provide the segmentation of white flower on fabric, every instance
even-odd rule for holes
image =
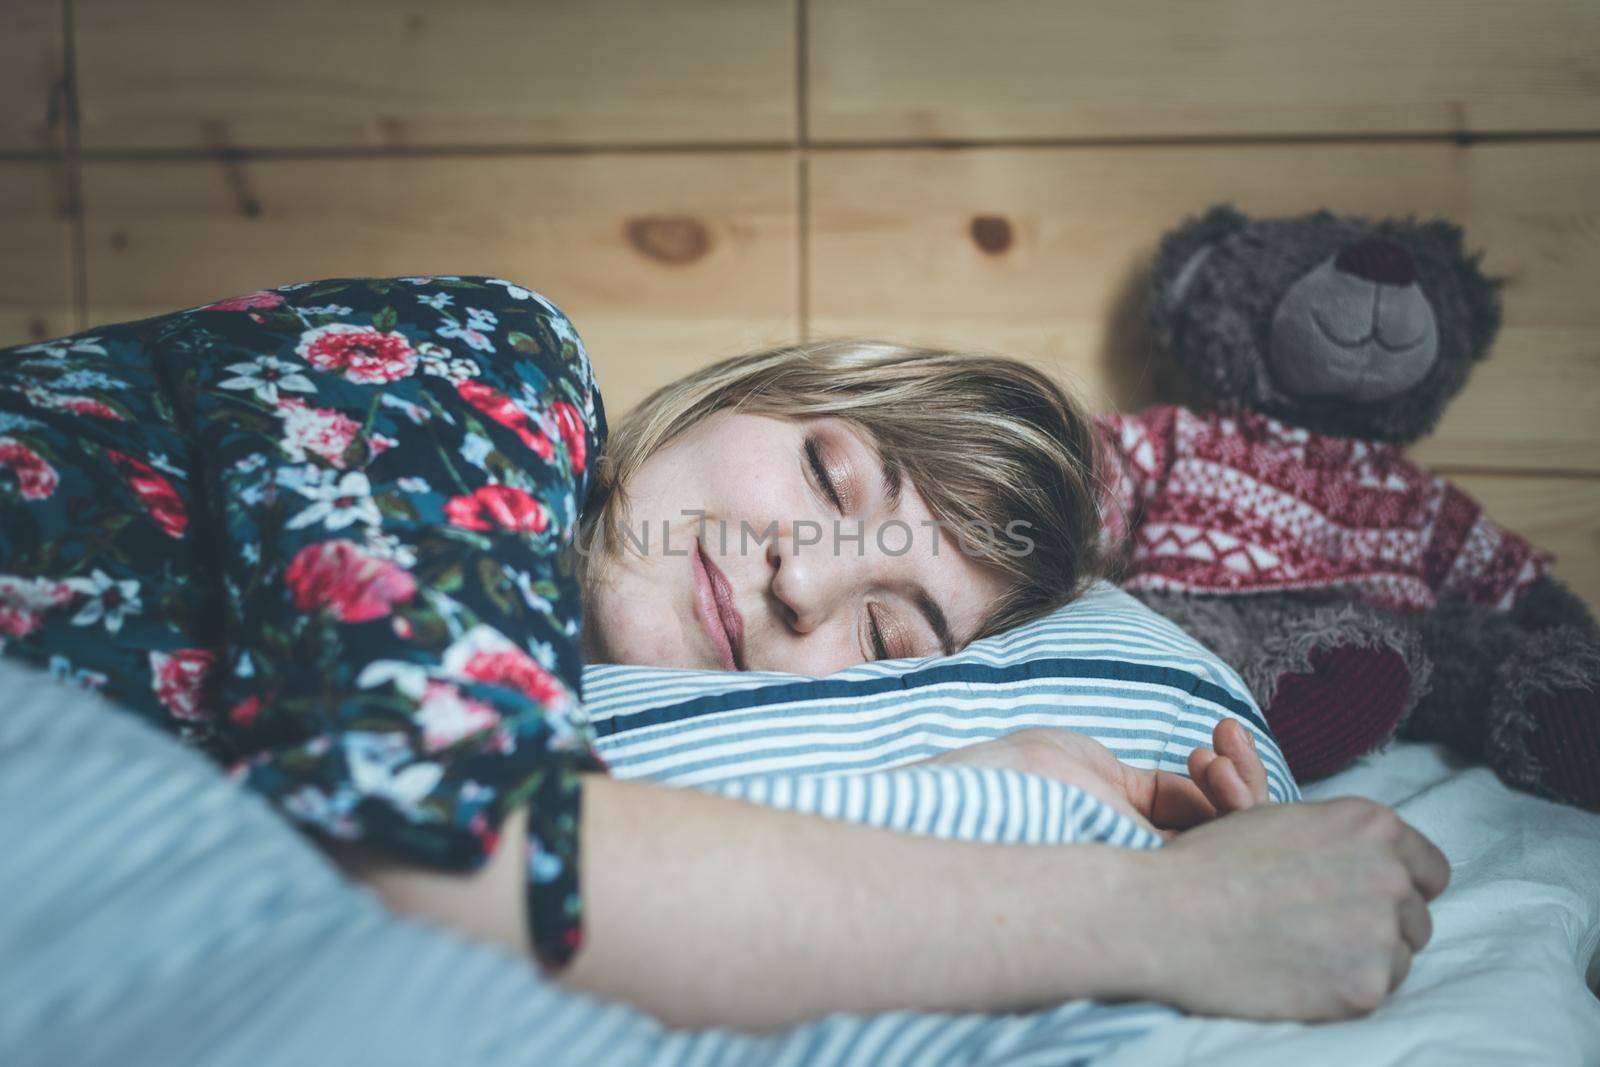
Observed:
[[[498,325],[498,317],[490,310],[468,307],[464,309],[466,313],[469,327],[480,330],[491,328]]]
[[[51,656],[48,667],[51,677],[57,681],[70,687],[90,692],[102,690],[109,678],[103,673],[94,671],[85,668],[76,668],[66,657],[56,654]]]
[[[88,626],[103,622],[108,632],[115,633],[120,631],[126,616],[142,612],[139,581],[135,579],[114,580],[99,568],[95,568],[89,577],[66,578],[64,583],[75,592],[88,598],[71,621],[76,626]]]
[[[492,451],[492,443],[485,437],[475,433],[469,433],[464,436],[460,449],[461,457],[468,463],[481,469],[485,469],[485,460]]]
[[[390,561],[402,568],[408,570],[415,566],[417,561],[414,547],[403,542],[395,534],[374,532],[369,533],[366,543],[366,551],[373,557]]]
[[[228,365],[225,369],[236,376],[219,382],[220,388],[252,391],[257,398],[266,404],[278,404],[280,391],[308,393],[315,392],[315,384],[301,372],[297,365],[269,356],[263,356],[252,362],[244,362]]]
[[[429,682],[429,672],[424,666],[405,661],[393,660],[378,660],[368,664],[356,677],[357,688],[368,689],[393,684],[398,692],[415,701],[420,701],[426,693]]]
[[[110,377],[100,372],[79,368],[57,376],[52,383],[54,388],[68,390],[103,389],[124,389],[128,387],[127,383]]]
[[[330,304],[322,306],[308,306],[300,309],[307,314],[330,316],[347,316],[353,314],[353,309],[344,305]]]
[[[350,472],[340,475],[332,471],[318,471],[318,478],[304,478],[292,488],[314,502],[285,524],[290,529],[299,529],[320,522],[329,530],[343,529],[357,523],[375,526],[382,524],[382,516],[371,495],[371,485],[363,472]]]
[[[403,811],[414,813],[417,804],[428,796],[444,777],[443,767],[434,762],[412,761],[414,754],[406,738],[402,734],[349,731],[342,736],[342,743],[352,784],[360,794],[387,800]]]
[[[14,350],[18,353],[32,355],[42,355],[55,359],[63,358],[70,353],[74,354],[109,355],[97,336],[61,338],[18,347]]]
[[[406,476],[398,479],[395,484],[398,488],[404,492],[415,494],[426,493],[432,490],[431,484],[424,478],[417,476]]]
[[[164,452],[150,456],[148,461],[151,466],[175,477],[184,479],[188,478],[188,472],[172,463],[168,456]]]
[[[452,319],[450,319],[436,329],[437,336],[448,338],[458,338],[475,351],[490,352],[495,351],[493,343],[479,328],[469,324],[465,326]]]
[[[531,299],[538,299],[537,294],[530,290],[503,279],[495,278],[485,278],[485,283],[504,287],[511,298],[521,301]]]
[[[532,575],[528,572],[508,565],[503,565],[503,574],[517,587],[529,609],[533,611],[554,616],[554,607],[548,599],[534,591]]]
[[[391,394],[384,393],[380,397],[380,405],[400,411],[411,422],[416,425],[421,425],[431,418],[430,412],[424,407]]]
[[[564,865],[559,857],[546,849],[538,839],[530,835],[530,846],[527,850],[527,873],[529,881],[533,884],[543,885],[554,881],[562,872]]]
[[[283,797],[281,804],[285,812],[300,822],[318,827],[331,836],[343,840],[355,840],[361,836],[360,827],[351,814],[361,796],[348,788],[341,788],[332,796],[309,784]]]
[[[443,346],[428,342],[422,342],[416,347],[420,357],[420,368],[424,374],[448,379],[454,386],[479,376],[481,372],[477,362],[471,359],[456,356]]]
[[[442,311],[453,303],[453,296],[448,293],[441,292],[432,294],[417,297],[418,302],[435,310]]]

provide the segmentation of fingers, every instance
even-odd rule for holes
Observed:
[[[1450,874],[1450,863],[1441,850],[1431,841],[1402,820],[1396,820],[1400,828],[1396,848],[1401,859],[1411,875],[1413,881],[1425,900],[1431,900],[1439,896],[1448,885]]]
[[[1413,953],[1421,951],[1431,938],[1433,926],[1431,917],[1426,903],[1420,895],[1413,894],[1400,904],[1398,915],[1402,937]]]
[[[1414,951],[1403,941],[1395,950],[1391,966],[1389,989],[1391,993],[1398,989],[1408,975],[1413,963]]]
[[[1206,770],[1206,792],[1224,813],[1247,810],[1255,805],[1256,800],[1237,767],[1229,757],[1219,756]]]
[[[1213,734],[1213,745],[1217,754],[1230,760],[1247,789],[1254,803],[1268,803],[1267,774],[1251,731],[1234,719],[1223,719],[1215,728]]]
[[[1191,753],[1190,768],[1195,782],[1221,815],[1246,810],[1255,805],[1255,799],[1231,759],[1205,750],[1204,756]]]
[[[1216,818],[1220,813],[1197,783],[1180,775],[1160,771],[1134,771],[1135,775],[1150,775],[1150,795],[1149,812],[1152,822],[1165,829],[1187,830]]]

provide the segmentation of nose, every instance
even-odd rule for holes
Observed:
[[[1369,282],[1402,287],[1412,285],[1416,280],[1415,261],[1409,252],[1398,243],[1382,238],[1370,238],[1348,246],[1339,253],[1334,264],[1336,269]]]
[[[814,543],[790,534],[776,539],[767,547],[767,558],[770,569],[770,592],[776,600],[788,626],[800,634],[809,633],[819,627],[828,617],[849,583],[852,569],[840,558],[829,553],[826,540]]]

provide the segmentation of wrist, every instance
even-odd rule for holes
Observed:
[[[1173,958],[1189,939],[1183,920],[1186,896],[1170,868],[1172,857],[1161,850],[1107,848],[1115,857],[1108,865],[1108,901],[1103,914],[1110,918],[1097,928],[1113,933],[1103,966],[1103,991],[1098,996],[1120,999],[1169,999],[1172,980],[1182,969]]]

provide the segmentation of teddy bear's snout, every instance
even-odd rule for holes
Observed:
[[[1370,238],[1348,246],[1339,252],[1334,262],[1335,269],[1365,281],[1383,285],[1408,286],[1416,282],[1417,277],[1415,261],[1407,250],[1396,242],[1382,238]]]
[[[1393,397],[1420,383],[1434,364],[1438,347],[1437,324],[1431,303],[1418,283],[1417,265],[1408,249],[1387,238],[1369,237],[1343,247],[1291,286],[1276,309],[1271,326],[1269,361],[1280,389],[1295,397],[1341,398],[1358,402],[1379,402]]]

